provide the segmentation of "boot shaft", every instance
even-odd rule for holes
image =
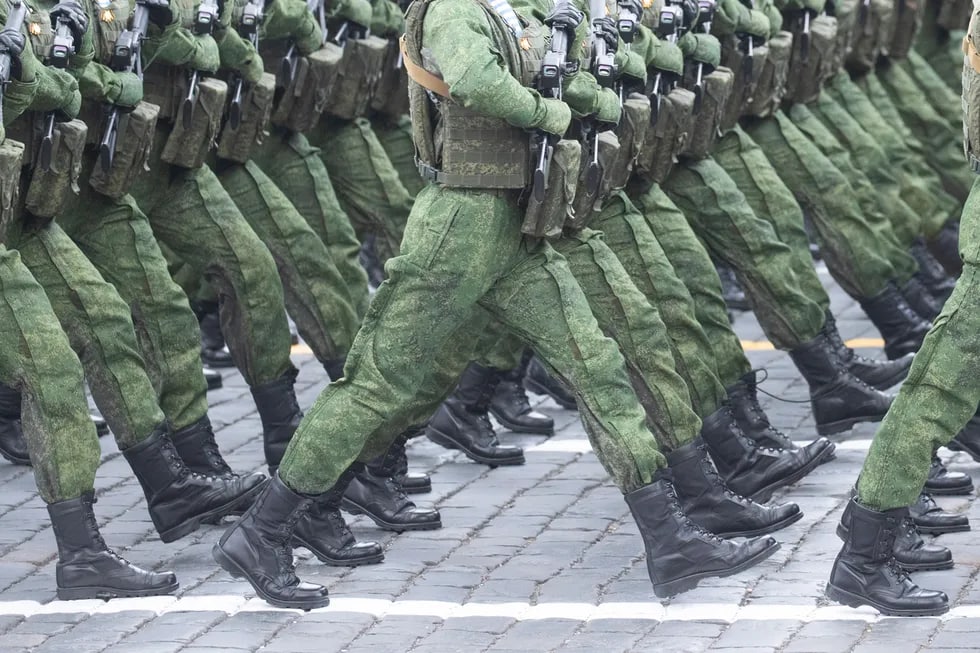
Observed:
[[[256,500],[240,519],[240,527],[253,533],[265,542],[278,546],[291,546],[292,534],[299,520],[306,516],[313,507],[315,498],[299,494],[291,490],[276,473],[265,486]]]
[[[218,475],[222,476],[232,474],[232,470],[223,458],[216,442],[212,426],[209,419],[206,415],[199,420],[181,429],[174,431],[171,438],[180,456],[188,468],[201,473]]]
[[[141,485],[149,503],[152,503],[152,498],[168,489],[175,479],[183,477],[190,472],[167,433],[165,426],[161,424],[156,427],[149,437],[138,443],[123,450],[123,454]]]
[[[472,361],[464,371],[452,396],[466,406],[467,410],[474,413],[483,413],[487,412],[489,405],[501,377],[501,371],[495,368],[485,367]]]
[[[283,426],[298,422],[302,416],[294,390],[295,382],[298,375],[298,370],[291,367],[285,374],[270,382],[256,386],[250,389],[265,432],[269,432]]]
[[[927,322],[914,311],[900,292],[893,284],[889,283],[883,290],[873,297],[861,299],[859,303],[864,311],[886,340],[899,334],[903,334],[908,331],[928,330]]]
[[[750,462],[753,446],[741,431],[729,406],[725,405],[706,417],[702,421],[701,438],[711,452],[713,460],[724,477],[728,477],[741,471]]]
[[[13,420],[21,418],[21,404],[22,400],[21,393],[17,390],[5,384],[0,383],[0,419]]]
[[[895,541],[904,519],[910,518],[908,508],[901,508],[880,512],[861,505],[856,498],[852,498],[845,509],[840,522],[848,531],[841,554],[852,565],[878,566],[888,561],[893,555]]]
[[[70,499],[48,504],[47,508],[58,548],[59,560],[63,563],[71,561],[74,557],[107,550],[105,543],[99,531],[93,508],[95,500],[94,493],[90,491],[75,499]]]
[[[813,339],[798,346],[789,352],[791,358],[795,365],[810,387],[811,395],[820,388],[831,384],[837,379],[843,366],[843,362],[830,339],[823,332]]]

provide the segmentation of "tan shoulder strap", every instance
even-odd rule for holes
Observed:
[[[402,59],[407,75],[414,81],[421,86],[437,94],[446,98],[450,98],[450,91],[448,85],[442,79],[426,70],[422,67],[414,63],[408,55],[407,51],[405,34],[399,38],[399,45],[402,55]]]
[[[968,59],[975,72],[980,73],[980,56],[975,45],[972,41],[973,26],[976,19],[976,13],[971,18],[966,36],[964,36],[962,46],[962,52]]]

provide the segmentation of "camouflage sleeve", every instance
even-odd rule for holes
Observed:
[[[28,109],[33,101],[39,87],[40,81],[36,75],[31,81],[27,82],[16,80],[12,80],[3,93],[2,111],[4,125],[9,124]]]
[[[369,27],[372,22],[372,17],[373,9],[370,0],[340,0],[335,3],[328,3],[327,15],[332,18],[340,18],[345,19],[363,27]]]
[[[373,0],[372,5],[372,17],[370,27],[371,32],[379,36],[386,37],[397,37],[405,31],[404,13],[399,5],[389,0]]]
[[[568,77],[563,87],[563,99],[571,108],[573,116],[579,118],[586,116],[594,115],[604,122],[617,123],[621,112],[618,95],[610,89],[601,88],[593,75],[585,71],[581,71]]]
[[[214,38],[218,48],[221,67],[237,72],[249,83],[256,83],[261,77],[264,69],[262,60],[250,41],[241,37],[236,30],[229,28],[221,28],[215,34]]]
[[[677,45],[661,39],[654,34],[648,27],[641,25],[636,38],[642,42],[648,42],[645,50],[647,67],[652,69],[670,72],[680,75],[683,71],[683,54]]]
[[[779,9],[773,0],[763,0],[756,5],[756,9],[762,12],[767,18],[770,24],[769,37],[774,37],[782,28],[782,15]]]
[[[323,36],[316,19],[303,0],[274,0],[266,5],[265,18],[262,29],[262,38],[267,38],[272,40],[290,37],[294,39],[300,51],[305,54],[312,53],[318,49],[323,41]]]
[[[78,82],[71,74],[59,69],[46,66],[37,71],[38,87],[34,97],[28,108],[33,111],[50,111],[59,110],[71,117],[77,116],[81,103],[81,96],[79,91]]]
[[[174,22],[161,30],[155,26],[151,27],[143,46],[143,63],[148,66],[153,62],[174,66],[187,66],[207,72],[214,72],[220,67],[220,57],[217,44],[210,35],[195,35],[182,26],[177,5],[172,2],[170,8],[174,15]]]
[[[540,128],[552,133],[562,134],[567,128],[571,115],[565,103],[545,99],[536,91],[526,87],[510,73],[492,37],[491,28],[482,8],[469,0],[433,0],[426,14],[423,32],[423,56],[448,85],[451,97],[462,105],[485,115],[500,118],[519,128]]]

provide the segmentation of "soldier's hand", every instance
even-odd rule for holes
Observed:
[[[593,21],[593,33],[595,39],[601,39],[606,45],[607,52],[614,53],[618,52],[619,39],[619,35],[616,23],[610,16],[605,16]]]
[[[684,54],[678,45],[664,41],[658,41],[650,59],[649,66],[656,70],[680,75],[683,70],[683,64]]]
[[[114,77],[111,81],[106,93],[106,99],[111,103],[124,108],[131,108],[136,106],[143,98],[143,85],[142,81],[135,73],[124,71],[115,73]]]
[[[760,39],[764,41],[769,37],[770,31],[770,22],[768,17],[765,13],[755,10],[750,10],[747,14],[740,19],[736,29],[738,33],[749,35],[756,38],[756,43]]]
[[[702,63],[714,68],[720,64],[720,43],[716,37],[708,34],[701,34],[687,33],[682,37],[678,43],[685,57],[690,59],[698,63]]]
[[[541,107],[543,111],[543,115],[537,127],[546,132],[558,136],[562,136],[567,130],[571,120],[571,111],[568,105],[564,102],[560,100],[548,98],[543,98]]]
[[[555,8],[545,17],[544,22],[548,27],[563,29],[568,33],[569,41],[573,41],[575,37],[575,30],[582,22],[584,18],[584,14],[569,3],[565,5]]]
[[[162,30],[174,23],[174,15],[170,5],[169,0],[141,0],[141,3],[147,8],[148,12],[149,21],[158,27]]]
[[[598,94],[597,105],[596,119],[599,124],[599,129],[603,131],[615,128],[621,118],[622,108],[620,103],[618,94],[607,88],[602,88]]]
[[[54,27],[58,18],[60,18],[66,21],[73,34],[77,47],[86,31],[88,26],[88,16],[85,10],[80,3],[75,0],[61,0],[49,13],[50,18]]]
[[[807,10],[815,14],[821,13],[824,9],[826,4],[826,0],[787,0],[783,6],[783,10],[787,12],[797,12]]]
[[[11,78],[23,80],[22,54],[24,50],[26,42],[26,38],[23,33],[18,30],[8,28],[4,28],[0,33],[0,52],[9,54],[11,61]]]

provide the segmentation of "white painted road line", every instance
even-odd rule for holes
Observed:
[[[567,453],[578,454],[591,452],[592,448],[588,439],[551,439],[525,449],[525,453]],[[870,438],[861,438],[837,443],[837,451],[867,451],[872,441]],[[805,446],[808,441],[796,441],[797,446]]]

